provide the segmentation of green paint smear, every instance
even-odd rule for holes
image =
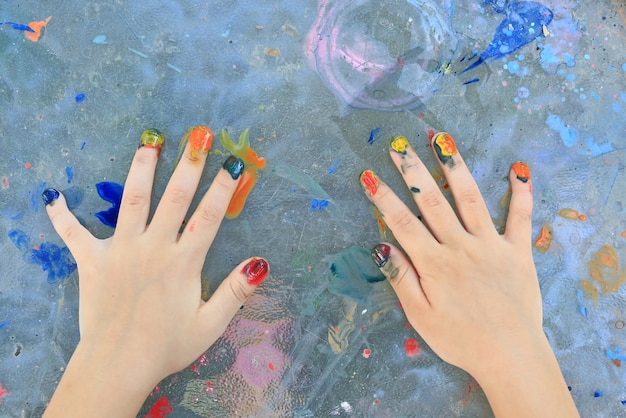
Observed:
[[[328,288],[332,293],[350,298],[359,303],[369,303],[376,284],[385,280],[385,278],[373,261],[369,250],[361,247],[353,246],[333,256],[333,261],[330,268],[332,273],[331,279]]]

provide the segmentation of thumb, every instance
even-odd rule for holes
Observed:
[[[427,296],[424,292],[417,272],[414,266],[401,250],[389,243],[380,243],[373,248],[371,253],[373,259],[389,282],[397,295],[401,303],[407,317],[414,327],[413,319],[420,311],[422,312],[430,306]]]
[[[63,194],[53,188],[43,190],[42,199],[45,205],[47,213],[52,223],[55,230],[70,250],[77,262],[82,258],[82,254],[94,249],[98,240],[84,227],[80,223],[76,217],[70,212]]]
[[[232,319],[246,301],[269,274],[269,264],[264,258],[253,257],[241,263],[227,276],[207,302],[200,307],[198,315],[198,323],[196,329],[202,330],[200,337],[205,345],[212,344],[224,331]]]

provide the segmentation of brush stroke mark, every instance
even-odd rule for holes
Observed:
[[[375,284],[380,282],[385,281],[385,277],[380,271],[372,259],[370,250],[361,247],[353,246],[333,256],[333,261],[330,267],[332,277],[328,287],[329,291],[335,294],[347,297],[359,303],[368,303],[369,296],[372,291]]]
[[[371,130],[368,141],[368,144],[372,144],[378,139],[381,129],[382,128],[378,127],[372,130]]]
[[[255,185],[258,179],[259,171],[266,167],[266,162],[265,158],[261,157],[250,147],[249,140],[249,129],[246,129],[240,134],[238,143],[234,143],[227,131],[222,129],[219,135],[220,142],[227,151],[243,160],[245,167],[235,191],[232,197],[225,216],[228,220],[235,218],[240,214],[251,191]]]
[[[124,186],[120,184],[112,182],[101,182],[96,184],[97,194],[104,200],[112,204],[110,208],[106,210],[98,212],[94,214],[103,224],[112,228],[116,227],[118,217],[123,194]]]
[[[18,250],[22,251],[22,259],[29,264],[35,264],[41,266],[42,270],[47,273],[47,279],[48,283],[53,284],[70,276],[76,270],[77,264],[73,261],[68,247],[61,247],[49,242],[44,242],[38,245],[31,245],[31,241],[26,233],[18,229],[13,229],[8,233],[8,237]]]
[[[67,176],[67,180],[68,184],[71,184],[74,178],[75,173],[73,167],[71,166],[66,166],[65,171]]]
[[[0,22],[0,25],[6,25],[11,26],[14,30],[30,32],[34,33],[35,32],[31,27],[27,25],[14,22]]]
[[[540,3],[532,1],[521,1],[517,2],[512,2],[506,10],[506,17],[497,27],[493,38],[486,50],[477,55],[478,59],[467,67],[462,73],[469,71],[478,66],[489,59],[498,59],[514,52],[537,39],[544,36],[544,28],[553,20],[553,12],[547,7]]]

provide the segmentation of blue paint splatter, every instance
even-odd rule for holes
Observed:
[[[9,322],[8,320],[6,321],[4,321],[0,323],[0,329],[2,329],[8,326]]]
[[[479,78],[475,78],[473,79],[463,83],[465,85],[473,84],[474,83],[479,82]]]
[[[76,103],[81,103],[85,100],[86,96],[84,92],[83,94],[82,92],[75,96],[75,99]]]
[[[16,30],[30,32],[34,33],[35,31],[27,25],[14,22],[0,22],[0,25],[4,24],[7,25],[11,26],[12,28]]]
[[[328,169],[328,174],[332,174],[338,169],[342,162],[342,160],[336,159],[332,161]]]
[[[609,347],[606,354],[608,358],[608,359],[613,360],[626,361],[626,355],[622,354],[622,352],[621,348],[617,347]]]
[[[347,297],[361,303],[367,303],[374,284],[384,281],[385,278],[373,261],[369,250],[361,247],[354,246],[334,255],[332,264],[330,268],[333,276],[329,284],[328,288],[332,293]]]
[[[72,182],[75,174],[73,168],[70,166],[66,166],[65,170],[67,177],[68,184]]]
[[[587,317],[589,313],[588,308],[584,306],[584,297],[583,292],[582,290],[578,290],[577,297],[579,305],[578,310],[579,313],[583,316]]]
[[[37,185],[34,191],[29,192],[31,207],[33,211],[38,212],[42,203],[41,195],[46,187],[46,182],[44,182]]]
[[[368,141],[368,144],[372,144],[378,139],[378,135],[382,128],[378,127],[372,130],[371,130]]]
[[[48,283],[53,284],[68,277],[76,270],[77,266],[73,260],[68,247],[61,247],[49,242],[42,242],[39,246],[31,247],[30,240],[26,233],[18,229],[14,229],[8,232],[8,237],[18,249],[22,251],[22,257],[27,263],[40,265],[43,271],[47,273],[47,279]]]
[[[84,141],[81,146],[80,149],[81,151],[84,150],[84,149],[86,145],[86,141]]]
[[[626,405],[626,400],[622,400],[621,403],[622,405]]]
[[[108,36],[104,35],[98,35],[93,38],[92,42],[96,44],[107,44],[106,40]]]
[[[97,194],[104,200],[111,203],[112,205],[109,209],[95,213],[95,215],[103,224],[112,228],[116,227],[123,191],[123,185],[112,182],[101,182],[96,184]]]
[[[553,114],[549,114],[546,120],[546,124],[553,130],[559,133],[562,141],[567,147],[572,147],[576,142],[578,138],[578,132],[573,128],[568,126],[557,116]]]
[[[601,144],[596,143],[594,138],[595,137],[591,136],[586,139],[585,145],[586,144],[589,150],[589,154],[593,156],[599,156],[605,154],[614,150],[613,146],[609,143],[605,143]]]
[[[310,209],[314,211],[320,211],[329,206],[329,201],[325,199],[319,199],[319,200],[314,198],[313,200],[312,198]]]
[[[515,51],[532,42],[536,39],[543,36],[543,26],[547,26],[553,20],[553,14],[551,10],[542,4],[531,1],[520,1],[516,2],[512,2],[506,10],[506,17],[499,25],[496,29],[493,39],[486,50],[480,54],[478,59],[472,64],[467,67],[463,72],[471,70],[491,58],[495,59],[503,57]]]
[[[599,391],[595,391],[594,393],[594,397],[597,398],[601,397],[603,396],[603,392]]]

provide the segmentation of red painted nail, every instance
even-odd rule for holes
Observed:
[[[244,266],[241,273],[247,275],[247,281],[250,285],[257,286],[261,284],[265,279],[269,271],[269,266],[266,260],[262,259],[254,259]]]

